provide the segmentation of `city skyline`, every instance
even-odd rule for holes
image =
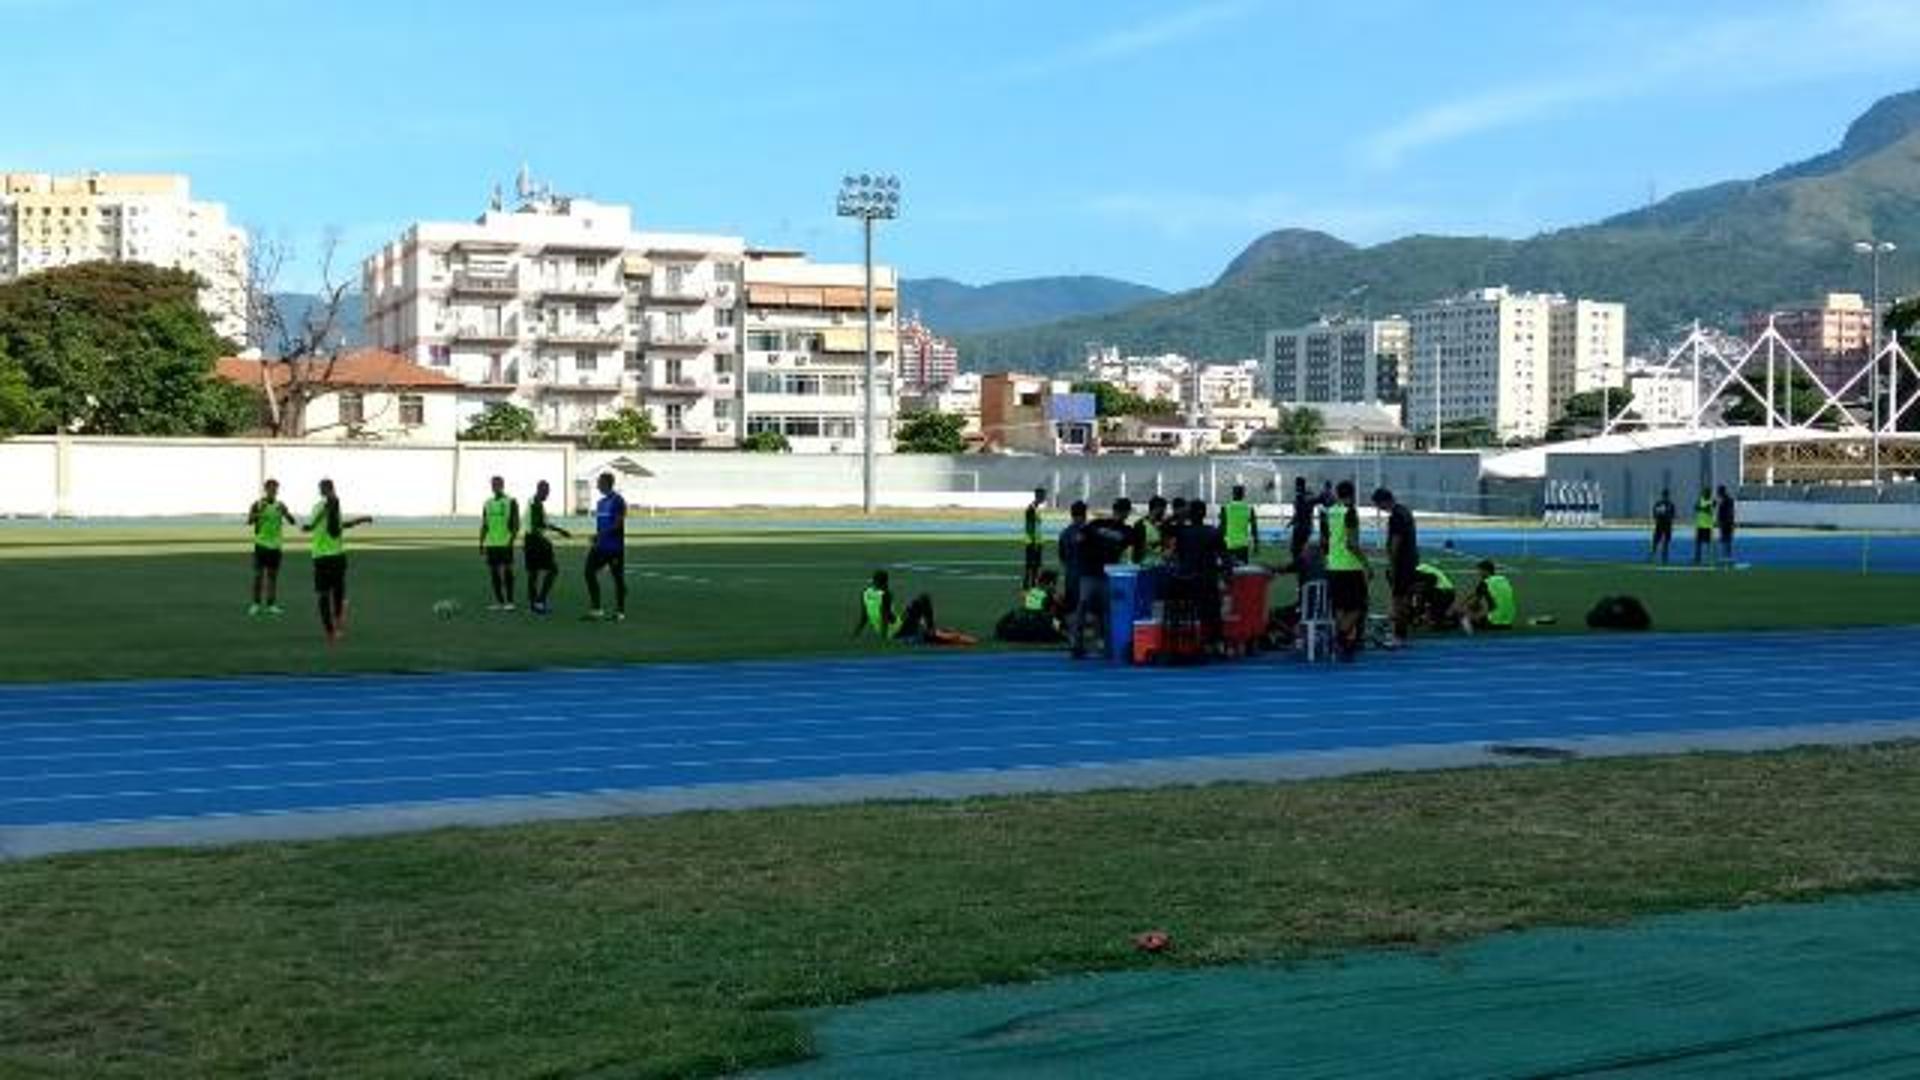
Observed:
[[[1597,13],[1495,3],[1431,6],[1392,0],[1334,13],[1280,0],[1218,0],[1193,4],[931,4],[902,12],[871,3],[576,4],[564,19],[539,19],[503,4],[337,5],[332,22],[311,23],[289,4],[124,5],[88,0],[0,0],[17,42],[84,33],[88,60],[45,49],[10,64],[51,108],[22,111],[0,133],[0,164],[9,170],[180,172],[258,237],[290,239],[297,252],[289,286],[309,287],[320,236],[338,230],[340,274],[410,221],[472,218],[524,162],[559,190],[632,205],[641,228],[728,232],[835,261],[857,257],[858,232],[833,217],[832,195],[842,173],[884,169],[904,177],[906,213],[882,232],[882,258],[908,274],[984,282],[1050,274],[1095,273],[1176,290],[1207,283],[1246,242],[1275,227],[1317,228],[1363,244],[1417,232],[1519,236],[1594,219],[1691,186],[1754,174],[1831,147],[1852,118],[1882,95],[1912,88],[1920,21],[1889,0],[1706,1],[1679,12],[1637,0]],[[1811,30],[1861,45],[1827,52],[1780,48]]]

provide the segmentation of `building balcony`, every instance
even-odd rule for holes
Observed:
[[[715,390],[717,385],[711,376],[685,376],[675,379],[660,375],[649,374],[636,377],[635,386],[640,392],[652,396],[701,396]]]
[[[567,279],[540,283],[537,291],[544,297],[617,300],[626,297],[626,291],[618,282],[596,279]]]
[[[621,326],[565,326],[557,328],[544,328],[535,330],[535,337],[546,344],[613,348],[621,346],[626,340],[626,329]]]
[[[514,272],[503,275],[484,275],[467,272],[455,272],[444,286],[448,292],[458,295],[469,295],[499,297],[517,296],[519,289],[519,277]]]
[[[542,393],[564,395],[615,396],[623,392],[619,380],[596,374],[579,373],[569,381],[563,378],[544,381],[537,384]]]
[[[637,326],[635,337],[639,342],[655,348],[702,350],[719,344],[718,331],[714,328],[697,327],[677,329],[648,323]],[[732,343],[729,335],[728,344]]]
[[[516,342],[519,336],[517,324],[511,319],[497,326],[489,326],[473,324],[459,326],[452,329],[448,335],[451,341],[456,344],[511,344]]]

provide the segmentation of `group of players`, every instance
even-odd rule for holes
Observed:
[[[254,543],[250,617],[276,617],[285,613],[278,601],[278,580],[289,525],[309,535],[316,602],[324,635],[330,644],[345,635],[347,611],[346,532],[372,522],[371,516],[345,516],[333,480],[319,480],[319,499],[303,524],[279,497],[278,480],[269,479],[246,515]],[[551,487],[544,479],[537,484],[523,521],[518,502],[507,493],[504,479],[495,475],[490,482],[491,493],[482,508],[478,542],[488,570],[493,599],[490,611],[516,611],[515,548],[519,544],[527,576],[528,610],[539,616],[551,615],[550,597],[558,574],[558,562],[551,535],[573,536],[548,516],[546,503]],[[626,619],[625,540],[626,500],[616,491],[612,474],[600,474],[597,484],[600,495],[595,511],[595,533],[584,568],[590,608],[583,619],[621,621]],[[610,573],[614,603],[611,612],[602,606],[601,571]]]
[[[1234,568],[1254,563],[1260,554],[1260,522],[1243,485],[1235,485],[1212,523],[1204,500],[1152,496],[1144,516],[1135,521],[1130,499],[1116,499],[1108,516],[1091,519],[1085,502],[1072,503],[1069,523],[1056,538],[1056,549],[1064,581],[1046,567],[1041,518],[1048,492],[1037,488],[1024,516],[1025,555],[1021,610],[1002,622],[1001,637],[1045,641],[1049,622],[1063,634],[1075,658],[1086,656],[1090,633],[1104,634],[1111,600],[1107,569],[1115,565],[1165,566],[1169,572],[1167,599],[1186,602],[1198,615],[1207,643],[1217,648],[1221,638],[1221,587]],[[1351,661],[1366,639],[1373,566],[1362,542],[1355,486],[1347,480],[1312,494],[1304,478],[1296,478],[1286,563],[1269,569],[1296,577],[1303,598],[1311,583],[1324,582],[1337,657]],[[1392,601],[1386,648],[1404,647],[1415,627],[1473,630],[1512,628],[1519,611],[1512,582],[1489,560],[1478,564],[1479,578],[1463,596],[1443,568],[1420,557],[1414,513],[1383,487],[1370,500],[1385,522],[1386,577]],[[1282,626],[1301,617],[1298,602],[1274,621]]]

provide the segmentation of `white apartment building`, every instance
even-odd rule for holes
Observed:
[[[1698,392],[1690,373],[1684,374],[1647,371],[1628,375],[1626,384],[1632,395],[1629,416],[1638,417],[1647,427],[1681,427],[1690,424],[1697,406]]]
[[[463,426],[490,402],[507,401],[533,410],[543,434],[577,438],[591,433],[597,421],[626,406],[644,409],[652,418],[658,443],[670,446],[732,446],[740,436],[739,308],[744,241],[734,236],[635,232],[628,207],[558,196],[530,184],[523,174],[518,207],[507,211],[498,203],[472,223],[421,222],[369,257],[363,264],[366,330],[373,344],[463,383],[459,416]]]
[[[1390,404],[1400,401],[1402,375],[1407,364],[1411,330],[1408,321],[1397,317],[1375,320],[1323,320],[1297,328],[1268,333],[1265,362],[1273,400],[1291,404]]]
[[[1260,397],[1261,361],[1252,360],[1224,363],[1197,363],[1178,352],[1149,356],[1123,356],[1117,347],[1092,345],[1085,355],[1086,378],[1119,386],[1147,400],[1164,400],[1188,407],[1197,402],[1204,407],[1248,403]]]
[[[38,173],[0,173],[0,283],[56,267],[94,261],[136,262],[194,272],[202,281],[199,300],[218,333],[237,346],[247,344],[247,238],[244,230],[229,224],[223,204],[193,201],[187,176],[166,174],[115,174],[90,172],[69,177]]]
[[[744,431],[749,434],[765,431],[783,434],[794,452],[856,453],[863,447],[866,349],[864,268],[858,264],[815,264],[798,252],[749,249],[744,262],[745,353]],[[874,442],[880,452],[891,452],[899,394],[897,371],[896,274],[890,267],[874,267],[876,397]]]
[[[1405,396],[1406,427],[1415,434],[1430,435],[1434,428],[1437,390],[1439,415],[1445,424],[1485,419],[1502,440],[1542,438],[1566,396],[1579,389],[1596,388],[1608,377],[1617,381],[1624,372],[1624,306],[1571,299],[1555,294],[1517,293],[1497,286],[1421,306],[1410,318],[1412,363]]]
[[[909,392],[902,396],[902,410],[916,409],[962,416],[965,420],[964,433],[969,436],[981,435],[981,409],[982,375],[976,372],[962,372],[957,374],[944,386],[915,393]]]

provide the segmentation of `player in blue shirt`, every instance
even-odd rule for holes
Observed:
[[[586,582],[591,609],[585,617],[589,621],[609,618],[601,603],[601,591],[598,576],[601,568],[611,570],[615,608],[611,618],[615,621],[625,621],[626,614],[627,587],[624,572],[624,531],[627,505],[623,497],[614,490],[614,476],[610,473],[602,473],[596,482],[601,495],[595,510],[595,534],[585,566]]]

